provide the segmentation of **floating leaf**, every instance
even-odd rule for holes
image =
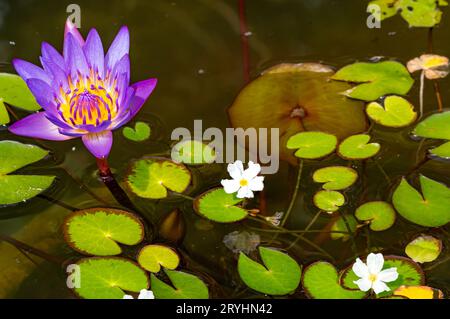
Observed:
[[[313,198],[314,205],[320,209],[329,213],[335,212],[342,206],[345,204],[345,197],[341,193],[336,191],[323,190],[316,193]]]
[[[108,256],[117,255],[122,253],[122,249],[118,244],[131,245],[135,245],[141,242],[144,237],[144,227],[140,220],[132,214],[125,211],[108,208],[93,208],[74,212],[67,217],[63,225],[63,230],[66,242],[74,249],[83,254],[99,256]]]
[[[26,166],[42,159],[48,155],[48,151],[44,150],[39,147],[32,145],[27,145],[12,141],[0,141],[0,205],[6,205],[15,204],[32,198],[38,195],[51,186],[55,178],[54,176],[19,175],[7,175]]]
[[[405,253],[412,259],[416,262],[421,263],[427,262],[431,262],[437,259],[441,252],[442,248],[442,241],[438,239],[431,236],[422,235],[418,237],[412,241],[407,245],[405,249]]]
[[[355,213],[356,218],[362,221],[370,221],[370,229],[374,231],[383,231],[388,229],[394,224],[396,216],[395,210],[393,209],[392,205],[386,202],[380,201],[375,201],[371,202],[368,202],[358,207]]]
[[[284,295],[292,293],[296,290],[300,282],[301,274],[301,269],[297,262],[288,255],[277,250],[269,248],[259,247],[261,258],[263,265],[251,259],[241,252],[238,261],[238,271],[241,278],[248,287],[262,293],[270,295]]]
[[[434,156],[436,156],[445,159],[450,159],[450,142],[447,142],[437,147],[430,150],[428,151]]]
[[[384,101],[384,106],[377,102],[373,102],[369,103],[366,109],[366,112],[369,117],[377,123],[384,126],[398,128],[407,126],[414,122],[417,118],[417,114],[414,110],[414,106],[407,100],[401,97],[397,96],[388,96]]]
[[[144,198],[155,199],[161,199],[168,196],[168,190],[169,190],[179,193],[185,192],[191,181],[191,175],[189,170],[182,164],[175,163],[169,160],[155,159],[141,159],[134,163],[131,174],[127,177],[127,183],[131,190],[137,195]]]
[[[125,137],[130,140],[137,142],[141,142],[146,140],[150,137],[151,133],[151,129],[149,125],[147,123],[143,122],[136,122],[136,123],[134,128],[130,127],[125,127],[122,132]]]
[[[302,132],[290,137],[287,143],[287,149],[297,149],[295,156],[299,158],[312,159],[316,159],[321,158],[332,153],[335,149],[337,144],[337,138],[333,135],[327,133],[319,132]]]
[[[4,114],[0,118],[0,124],[5,124],[9,122],[9,115],[7,118],[5,114],[7,112],[3,103],[9,104],[21,109],[29,111],[37,111],[41,109],[39,105],[23,79],[19,76],[12,74],[4,73],[0,73],[0,114]],[[2,118],[4,120],[8,118],[7,122],[2,123]]]
[[[397,296],[401,296],[405,297],[409,299],[443,299],[444,297],[442,291],[439,290],[431,287],[425,286],[402,286],[395,290],[394,295]]]
[[[168,277],[172,283],[173,287],[160,280],[153,273],[151,276],[151,287],[156,299],[209,299],[209,294],[208,289],[204,282],[194,275],[182,272],[181,271],[165,270]]]
[[[420,175],[420,181],[422,194],[414,188],[403,178],[401,182],[394,192],[393,197],[393,204],[398,213],[408,220],[419,225],[429,227],[440,227],[450,222],[450,189],[446,186],[427,177]]]
[[[297,166],[298,160],[286,146],[287,140],[295,134],[304,131],[319,131],[332,134],[340,139],[366,130],[367,122],[362,103],[359,101],[343,98],[341,93],[352,87],[346,82],[329,81],[329,77],[334,73],[333,69],[325,65],[314,63],[289,64],[285,63],[272,67],[245,87],[228,110],[229,117],[233,127],[246,129],[251,128],[259,129],[278,128],[280,158]],[[260,140],[271,140],[272,136],[269,129],[268,134],[258,133]]]
[[[425,0],[399,0],[396,4],[396,8],[400,13],[403,19],[407,21],[410,27],[432,27],[441,22],[442,11],[438,7],[447,5],[447,1]]]
[[[382,62],[372,63],[358,62],[341,68],[331,79],[357,83],[363,83],[355,87],[344,92],[349,97],[366,101],[373,101],[385,95],[390,94],[406,95],[411,88],[414,82],[405,66],[400,63],[392,61],[386,61]]]
[[[313,180],[318,183],[326,183],[323,185],[323,189],[328,190],[340,190],[345,189],[349,187],[355,183],[358,177],[357,172],[353,169],[349,167],[341,166],[331,166],[316,170],[313,175]]]
[[[437,113],[432,115],[428,117],[417,125],[413,132],[413,135],[424,138],[439,139],[450,140],[450,110],[445,112]]]
[[[194,208],[197,213],[213,221],[223,223],[229,223],[239,221],[247,217],[248,213],[245,209],[235,206],[243,201],[243,199],[237,198],[235,194],[229,194],[224,191],[223,188],[217,188],[206,192],[196,198],[194,202]]]
[[[9,113],[8,112],[2,98],[0,98],[0,125],[8,124],[10,121]]]
[[[207,145],[202,142],[194,140],[186,140],[178,143],[172,148],[171,155],[172,160],[176,162],[180,162],[191,165],[197,165],[202,164],[211,163],[215,160],[216,156],[214,149]]]
[[[339,145],[338,150],[338,154],[343,158],[347,160],[362,160],[367,159],[376,155],[380,150],[381,146],[377,143],[369,143],[371,136],[364,134],[360,134],[351,136],[346,139]]]
[[[320,261],[312,264],[305,268],[302,281],[302,284],[306,294],[311,298],[316,299],[361,299],[365,297],[366,293],[356,289],[352,290],[342,287],[339,281],[338,273],[331,263]]]
[[[180,262],[180,259],[177,253],[172,249],[166,246],[160,245],[146,245],[139,253],[137,259],[138,263],[145,269],[153,273],[157,273],[161,270],[161,266],[167,269],[173,270],[177,268]]]
[[[144,270],[131,261],[126,259],[114,257],[107,258],[98,257],[82,259],[76,263],[79,267],[80,280],[80,284],[79,288],[74,288],[76,294],[85,299],[122,299],[126,292],[138,292],[143,289],[147,289],[149,286],[148,278]]]
[[[352,216],[348,214],[345,218],[345,219],[341,216],[333,223],[331,227],[331,231],[333,231],[330,236],[331,236],[331,239],[336,240],[340,239],[343,241],[347,241],[350,237],[349,232],[353,233],[356,231],[358,224],[357,220]],[[348,222],[348,227],[347,225]]]

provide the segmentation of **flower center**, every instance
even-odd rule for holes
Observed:
[[[375,274],[371,274],[369,275],[369,279],[372,283],[376,281],[377,281],[377,275]]]
[[[248,180],[244,179],[241,179],[240,182],[240,186],[243,187],[247,186],[248,184]]]

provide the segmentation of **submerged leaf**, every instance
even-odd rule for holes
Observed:
[[[340,190],[345,189],[349,187],[355,183],[358,177],[358,173],[353,169],[349,167],[341,166],[331,166],[316,170],[313,175],[313,180],[318,183],[326,183],[323,185],[323,189],[328,190]]]
[[[153,244],[155,245],[148,245],[141,249],[138,255],[137,260],[140,265],[145,269],[153,273],[157,273],[161,270],[161,266],[167,269],[173,270],[177,268],[180,262],[180,259],[178,255],[174,250],[169,247],[161,245]]]
[[[130,127],[125,127],[122,132],[125,137],[130,140],[137,142],[141,142],[146,140],[150,137],[151,133],[151,129],[149,125],[147,123],[143,122],[136,122],[136,123],[134,128]]]
[[[425,286],[402,286],[395,290],[394,295],[397,296],[401,296],[405,297],[409,299],[443,299],[444,297],[442,291],[439,290],[431,287]]]
[[[407,245],[405,249],[405,253],[412,259],[416,262],[421,263],[427,262],[431,262],[437,259],[441,252],[442,248],[442,241],[438,239],[431,236],[422,235],[418,237],[412,241]]]
[[[371,202],[368,202],[358,207],[355,213],[356,218],[361,221],[370,221],[370,229],[374,231],[383,231],[389,229],[394,224],[396,216],[395,210],[393,209],[392,205],[386,202],[380,201],[375,201]]]
[[[357,229],[358,223],[356,219],[351,215],[346,215],[345,219],[341,216],[332,224],[331,231],[333,231],[330,236],[332,240],[337,240],[341,239],[343,241],[347,241],[350,237],[349,231],[351,233],[355,233],[356,229]]]
[[[182,272],[181,271],[165,270],[165,272],[172,283],[173,287],[160,280],[153,273],[151,276],[151,287],[156,299],[208,299],[209,295],[208,288],[203,281],[194,275]]]
[[[417,125],[412,134],[419,137],[427,138],[436,139],[450,140],[450,110],[445,112],[437,113],[432,115],[428,117]]]
[[[332,213],[336,211],[345,204],[345,197],[340,192],[328,190],[323,190],[316,193],[313,198],[314,205],[320,209],[328,213]]]
[[[367,159],[376,155],[380,150],[381,146],[377,143],[369,143],[371,137],[366,134],[360,134],[358,135],[353,135],[342,141],[338,148],[338,155],[347,160],[362,160]]]
[[[319,132],[302,132],[291,136],[287,142],[287,149],[297,149],[295,156],[299,158],[312,159],[316,159],[321,158],[332,153],[335,149],[337,144],[337,138],[333,135],[327,133]]]
[[[384,126],[398,128],[407,126],[414,122],[417,118],[417,114],[414,110],[414,106],[407,100],[401,97],[397,96],[388,96],[384,101],[384,106],[377,102],[373,102],[369,103],[366,109],[367,115],[374,121],[379,124]]]

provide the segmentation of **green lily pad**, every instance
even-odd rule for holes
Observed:
[[[295,156],[299,158],[312,159],[316,159],[321,158],[332,153],[335,149],[337,144],[337,139],[334,135],[326,133],[320,132],[302,132],[294,135],[289,138],[287,142],[287,149],[297,149]]]
[[[223,188],[218,188],[206,192],[196,198],[193,205],[196,212],[200,215],[215,222],[224,223],[230,223],[240,221],[248,216],[248,211],[240,207],[235,206],[243,201],[243,199],[237,198],[235,194],[229,194],[224,191]]]
[[[134,215],[125,211],[108,208],[93,208],[74,212],[67,217],[63,225],[63,231],[66,242],[75,250],[83,254],[99,256],[108,256],[117,255],[122,253],[122,249],[118,244],[131,245],[135,245],[141,242],[144,237],[144,227],[141,221]]]
[[[396,4],[397,11],[401,9],[400,15],[408,22],[410,27],[432,27],[440,23],[442,15],[442,12],[439,8],[439,6],[446,6],[448,2],[440,0],[439,1],[433,0],[422,0],[418,1],[414,0],[399,0]]]
[[[420,263],[431,262],[438,258],[442,250],[442,241],[438,239],[431,236],[422,235],[416,238],[407,245],[405,249],[405,253],[412,259],[416,262]]]
[[[272,248],[259,247],[259,251],[263,265],[251,259],[241,252],[238,261],[238,271],[241,278],[248,287],[259,292],[270,295],[286,295],[294,292],[297,288],[300,282],[301,274],[301,268],[295,260],[288,255]]]
[[[302,280],[302,284],[305,292],[309,298],[316,299],[363,299],[367,294],[357,289],[350,290],[340,286],[338,273],[333,265],[327,262],[321,261],[312,264],[305,268]]]
[[[102,257],[84,258],[76,263],[78,264],[80,273],[80,284],[79,288],[74,288],[75,293],[79,296],[86,299],[122,299],[126,292],[138,292],[149,287],[149,280],[144,270],[131,261],[126,259],[114,257],[104,258]]]
[[[380,150],[381,146],[377,143],[369,143],[371,137],[366,134],[357,134],[349,137],[343,141],[341,143],[338,148],[338,155],[343,158],[347,160],[362,160],[367,159],[376,155]]]
[[[172,148],[171,155],[172,160],[176,162],[180,162],[191,165],[197,165],[211,163],[216,159],[216,154],[214,150],[209,146],[202,142],[194,140],[186,140],[178,143]]]
[[[391,296],[396,289],[402,286],[417,286],[425,284],[425,277],[423,272],[419,265],[413,261],[407,258],[398,256],[384,256],[385,262],[383,268],[384,269],[395,267],[399,275],[397,280],[386,283],[390,290],[390,291],[381,293],[376,296],[379,298]],[[341,285],[350,289],[358,289],[357,285],[353,282],[359,279],[353,271],[351,265],[342,272],[341,277]]]
[[[431,155],[439,157],[445,159],[450,159],[450,142],[447,142],[437,147],[430,150],[429,151]]]
[[[146,140],[150,138],[151,133],[151,129],[149,125],[147,123],[143,122],[136,122],[135,126],[134,128],[130,127],[125,127],[122,131],[123,135],[128,139],[137,142],[141,142]]]
[[[160,280],[153,273],[151,276],[151,287],[156,299],[208,299],[209,295],[208,288],[203,281],[194,275],[182,272],[181,271],[165,270],[165,272],[172,283],[173,287]]]
[[[324,211],[331,213],[337,211],[340,207],[344,205],[346,201],[344,195],[339,192],[335,191],[327,190],[321,190],[314,195],[313,200],[315,206]]]
[[[48,155],[48,151],[44,150],[37,146],[24,144],[12,141],[0,141],[0,205],[9,205],[19,203],[30,199],[38,195],[51,186],[55,178],[54,176],[18,175],[7,175],[28,165],[39,161]]]
[[[371,202],[368,202],[360,206],[356,210],[355,215],[358,220],[363,221],[370,221],[370,229],[374,231],[383,231],[389,229],[393,225],[395,221],[396,215],[395,211],[391,204],[381,201],[375,201]]]
[[[406,219],[421,226],[432,227],[440,227],[450,222],[450,190],[447,186],[422,175],[421,174],[420,179],[422,194],[413,187],[403,178],[401,182],[394,192],[393,197],[393,204],[398,213]]]
[[[450,111],[445,111],[447,112],[437,113],[432,115],[428,117],[419,123],[413,131],[413,135],[420,137],[426,138],[437,139],[450,140]]]
[[[388,96],[384,101],[384,106],[377,102],[373,102],[369,103],[366,109],[366,113],[372,120],[381,125],[388,127],[398,128],[407,126],[414,122],[417,118],[417,114],[414,110],[414,106],[407,100],[402,97],[396,96]]]
[[[341,68],[331,79],[356,83],[362,83],[351,89],[344,92],[349,97],[366,101],[373,101],[385,95],[389,94],[406,95],[411,88],[414,82],[405,66],[400,63],[392,61],[386,61],[374,63],[358,62]]]
[[[8,112],[2,98],[0,98],[0,125],[8,124],[10,121],[9,113]]]
[[[137,195],[144,198],[153,199],[161,199],[168,196],[168,190],[179,193],[185,192],[191,181],[191,172],[182,164],[176,163],[169,160],[159,159],[152,159],[142,159],[135,162],[127,179],[127,183],[130,189]]]
[[[346,215],[345,218],[348,224],[349,229],[348,230],[347,225],[341,215],[337,220],[335,220],[331,227],[331,231],[333,231],[330,236],[332,240],[337,240],[341,239],[343,241],[347,241],[350,237],[350,235],[345,233],[351,232],[351,233],[355,233],[357,229],[358,223],[356,219],[351,215]]]
[[[174,250],[167,246],[159,245],[153,244],[155,245],[148,245],[141,249],[138,255],[137,260],[140,265],[145,269],[150,272],[157,273],[161,270],[161,266],[167,269],[173,270],[177,268],[180,262],[180,259],[178,255]]]
[[[323,185],[323,189],[328,190],[341,190],[345,189],[349,187],[355,183],[358,177],[358,173],[353,169],[349,167],[341,166],[331,166],[316,170],[313,175],[313,180],[318,183],[326,183]]]

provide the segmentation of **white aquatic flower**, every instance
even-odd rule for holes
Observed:
[[[229,173],[232,178],[231,180],[222,180],[221,183],[224,188],[225,192],[230,194],[237,192],[237,198],[253,198],[254,196],[253,191],[262,191],[264,187],[263,180],[264,182],[264,176],[258,176],[261,170],[261,166],[250,161],[248,164],[248,168],[245,171],[244,169],[242,161],[238,160],[234,163],[229,164],[227,169]]]
[[[155,299],[153,292],[150,290],[142,289],[137,299]],[[134,299],[133,296],[129,295],[125,295],[124,294],[123,299]]]
[[[385,291],[389,291],[391,289],[384,283],[395,281],[398,277],[397,267],[394,267],[383,270],[384,261],[384,257],[381,253],[377,254],[370,253],[367,258],[367,264],[362,262],[358,257],[352,268],[353,272],[361,279],[353,282],[358,286],[361,291],[367,291],[371,289],[377,294]]]

